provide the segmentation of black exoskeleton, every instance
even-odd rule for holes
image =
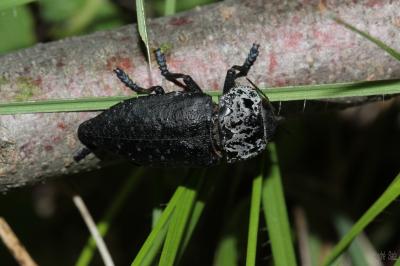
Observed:
[[[129,99],[115,105],[95,117],[84,122],[79,126],[78,135],[80,140],[86,147],[81,149],[74,157],[75,161],[80,161],[92,152],[96,154],[108,154],[122,156],[140,165],[167,166],[209,166],[224,162],[233,163],[237,161],[249,159],[261,153],[274,133],[277,123],[271,106],[266,98],[254,88],[235,84],[235,80],[240,77],[246,76],[258,55],[259,44],[253,44],[249,54],[242,66],[235,65],[229,69],[226,76],[222,95],[218,104],[214,103],[209,95],[205,94],[189,75],[178,73],[171,73],[168,69],[165,57],[160,49],[156,50],[156,59],[162,75],[168,80],[183,88],[184,91],[165,93],[163,87],[155,86],[145,89],[134,83],[124,71],[118,68],[114,70],[121,82],[134,91],[141,94],[150,94],[149,96]]]

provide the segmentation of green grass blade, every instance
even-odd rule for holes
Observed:
[[[165,3],[165,10],[164,15],[167,16],[175,14],[176,10],[176,0],[166,0]]]
[[[183,194],[186,188],[180,186],[176,190],[174,194],[170,200],[166,208],[163,212],[156,225],[153,229],[138,253],[131,265],[134,266],[145,266],[149,265],[153,262],[160,247],[164,239],[168,224],[170,223],[172,214],[176,208],[176,204],[180,201]]]
[[[106,109],[115,104],[130,97],[115,96],[117,97],[100,97],[86,98],[70,99],[56,100],[34,101],[22,102],[4,103],[0,103],[0,114],[4,115],[11,114],[35,113],[58,112],[85,111],[91,111],[102,110]]]
[[[221,239],[220,243],[216,251],[216,255],[215,256],[213,265],[222,265],[237,266],[238,264],[239,259],[240,255],[237,253],[239,253],[237,249],[238,244],[238,240],[236,236],[232,235],[227,235]]]
[[[28,47],[34,45],[37,41],[37,37],[35,31],[35,16],[29,6],[25,5],[20,5],[8,9],[0,10],[0,58],[4,54],[19,49]],[[16,100],[28,100],[34,87],[29,87],[30,83],[21,77],[22,78],[17,78],[18,86],[18,91],[15,97]],[[0,91],[3,91],[3,85],[6,80],[1,72],[0,77]],[[1,4],[3,0],[0,0]]]
[[[351,25],[339,18],[333,15],[333,19],[338,23],[344,26],[350,30],[358,34],[372,42],[382,49],[386,51],[389,54],[396,59],[400,61],[400,53],[394,49],[390,47],[380,40],[370,35],[366,32],[362,31]]]
[[[194,204],[193,211],[190,218],[188,222],[188,227],[186,232],[182,243],[182,247],[180,251],[180,256],[184,254],[183,253],[187,246],[193,233],[204,210],[205,206],[205,202],[201,200],[197,200]]]
[[[282,87],[274,89],[263,89],[263,90],[271,101],[280,101],[303,100],[331,99],[338,98],[360,96],[383,95],[396,94],[400,93],[400,80],[384,80],[380,81],[368,81],[348,83],[326,84]]]
[[[363,231],[366,226],[378,215],[391,203],[400,195],[400,172],[392,183],[388,187],[372,206],[368,209],[349,231],[339,242],[334,248],[331,254],[327,258],[324,263],[324,265],[329,265],[334,262],[336,258],[342,254],[347,248],[358,234]]]
[[[69,18],[60,26],[58,25],[53,27],[50,31],[53,36],[58,39],[64,38],[69,36],[78,34],[84,31],[84,29],[88,27],[95,19],[99,12],[100,7],[105,4],[103,0],[85,0],[83,6],[75,12],[73,16]]]
[[[152,214],[152,227],[153,229],[156,225],[162,214],[162,209],[157,207],[155,207],[154,209],[153,207]]]
[[[400,256],[399,256],[396,261],[394,265],[395,266],[400,266]]]
[[[184,192],[179,203],[177,204],[176,209],[171,220],[166,239],[161,255],[159,265],[174,265],[175,259],[177,255],[179,248],[186,226],[186,224],[189,218],[192,206],[193,201],[195,196],[195,191],[186,187]]]
[[[188,244],[202,214],[204,210],[206,202],[209,198],[215,184],[216,179],[214,177],[213,179],[205,177],[206,171],[202,171],[200,178],[203,180],[205,179],[208,181],[202,187],[200,192],[194,204],[193,210],[190,218],[188,222],[187,229],[180,248],[178,257],[178,261],[180,260]]]
[[[295,254],[293,245],[291,235],[287,211],[284,196],[282,185],[277,153],[276,148],[274,143],[270,143],[268,146],[271,162],[270,172],[264,178],[263,183],[262,200],[265,217],[271,243],[272,252],[275,265],[280,266],[289,266],[296,265]]]
[[[150,53],[148,36],[147,31],[146,20],[145,11],[144,7],[143,0],[136,0],[136,8],[137,16],[138,28],[139,34],[142,40],[145,45],[147,54],[147,58],[150,65],[151,60],[150,59]]]
[[[137,184],[137,183],[145,171],[141,168],[131,175],[124,184],[123,184],[113,200],[110,206],[107,210],[104,216],[97,225],[98,230],[102,237],[106,235],[110,227],[112,222],[121,209],[127,198],[132,190]],[[93,257],[94,253],[96,249],[96,244],[93,238],[89,237],[75,265],[82,266],[89,265]]]
[[[252,186],[251,202],[250,209],[250,217],[248,233],[247,253],[246,260],[246,265],[249,266],[256,265],[257,238],[258,237],[259,225],[260,209],[262,190],[262,173],[260,175],[254,178]]]
[[[357,238],[352,242],[349,247],[349,251],[348,253],[352,261],[352,265],[357,266],[362,266],[369,265],[367,258],[366,253],[361,245],[361,241],[357,241]],[[350,229],[352,225],[352,224],[349,220],[344,217],[340,215],[336,215],[336,217],[334,217],[334,224],[339,234],[339,235],[344,236]]]
[[[147,266],[154,265],[156,258],[159,256],[160,250],[165,240],[165,239],[170,221],[158,232],[158,233],[156,237],[153,242],[152,246],[142,261],[140,265],[143,266]]]
[[[15,7],[17,6],[26,4],[37,1],[38,0],[1,0],[0,3],[0,11],[10,8]]]
[[[175,261],[178,255],[179,249],[182,244],[184,236],[185,231],[187,227],[197,195],[203,180],[202,179],[203,173],[199,173],[194,175],[190,178],[191,186],[185,188],[173,214],[164,245],[161,255],[159,265],[164,266],[170,266],[175,265]],[[196,182],[197,184],[193,186]]]
[[[237,202],[233,205],[231,205],[228,211],[223,212],[223,215],[227,217],[223,225],[223,231],[215,252],[215,256],[213,261],[213,265],[227,265],[231,266],[242,265],[242,260],[245,250],[243,253],[243,244],[246,240],[245,229],[247,229],[243,225],[243,217],[246,217],[248,215],[249,199],[246,197]]]
[[[294,86],[263,89],[271,101],[311,100],[316,99],[322,99],[358,96],[385,95],[396,94],[400,93],[400,80],[388,80],[386,81],[376,81],[362,82],[316,85]],[[68,99],[20,102],[0,103],[0,115],[30,113],[60,112],[83,111],[87,111],[104,110],[119,102],[133,97],[137,97],[137,93],[131,96],[123,96],[101,97]],[[216,101],[221,92],[212,91],[214,92],[207,92]]]

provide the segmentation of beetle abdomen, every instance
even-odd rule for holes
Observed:
[[[214,152],[212,140],[212,118],[214,106],[211,97],[200,93],[188,93],[175,92],[162,95],[155,95],[130,99],[120,103],[114,106],[95,117],[81,124],[78,130],[78,136],[82,143],[94,151],[115,153],[128,158],[138,164],[143,165],[192,165],[205,166],[218,163],[219,158]]]

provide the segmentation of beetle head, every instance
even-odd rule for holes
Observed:
[[[275,130],[276,123],[273,111],[270,106],[260,94],[254,89],[248,86],[236,86],[227,93],[221,96],[219,103],[219,125],[220,129],[222,146],[228,163],[232,163],[236,161],[248,159],[256,156],[263,151]]]

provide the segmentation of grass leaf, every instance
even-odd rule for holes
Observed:
[[[123,184],[113,200],[112,201],[110,206],[107,210],[103,218],[97,223],[97,227],[100,234],[103,238],[107,234],[112,222],[122,207],[126,200],[144,172],[145,171],[141,168],[128,178],[128,180]],[[75,265],[82,266],[89,265],[93,257],[96,247],[95,240],[91,237],[89,237],[84,248],[83,248],[79,257]]]
[[[391,203],[400,195],[400,172],[392,183],[388,187],[383,193],[375,202],[362,216],[354,225],[350,230],[339,242],[334,248],[331,254],[327,258],[324,263],[324,265],[329,265],[335,261],[337,257],[341,255],[347,248],[351,243],[356,236],[361,233],[368,224],[378,215]]]
[[[397,60],[400,61],[400,53],[394,49],[390,47],[380,40],[370,35],[366,32],[360,30],[341,19],[336,16],[333,16],[333,19],[338,23],[344,26],[350,30],[358,34],[372,42],[382,49],[384,50]]]
[[[148,36],[147,32],[146,19],[144,7],[143,0],[136,0],[136,8],[137,16],[138,28],[139,34],[146,48],[147,56],[149,64],[149,66],[151,61],[150,58],[150,53]]]
[[[264,213],[271,243],[272,252],[275,265],[280,266],[289,266],[296,265],[295,254],[293,245],[291,235],[287,211],[284,196],[281,179],[277,153],[276,148],[274,143],[270,143],[268,146],[271,164],[270,171],[267,175],[264,175],[262,197]]]
[[[185,187],[179,186],[170,200],[167,206],[163,212],[156,225],[151,232],[142,246],[139,252],[135,258],[131,265],[134,266],[147,266],[152,264],[155,259],[158,252],[165,238],[168,226],[171,220],[171,217],[175,209],[177,204],[181,199],[182,196],[185,191]]]
[[[165,10],[164,15],[167,16],[175,14],[176,10],[176,0],[166,0],[165,3]]]
[[[53,36],[58,39],[63,38],[81,33],[93,22],[98,14],[101,7],[105,5],[104,0],[85,0],[80,8],[75,11],[72,16],[62,22],[61,26],[59,25],[54,26],[50,31]]]
[[[17,6],[26,4],[37,1],[38,0],[1,0],[0,3],[0,11],[10,8],[15,7]]]
[[[179,251],[178,261],[180,260],[188,244],[202,214],[204,210],[206,202],[210,197],[216,182],[216,178],[209,178],[205,176],[206,172],[204,169],[200,178],[205,180],[205,184],[202,187],[197,198],[194,204],[192,213],[188,223],[184,238]]]
[[[315,85],[294,86],[275,88],[277,89],[263,89],[263,92],[266,93],[271,101],[281,101],[304,100],[328,99],[361,96],[382,95],[396,94],[400,93],[400,80],[383,80],[379,81],[367,81],[348,83],[325,84]]]
[[[271,89],[263,89],[271,101],[284,101],[299,100],[326,99],[359,96],[384,95],[396,94],[400,93],[400,80],[386,80],[382,81],[375,81],[331,84],[296,86],[283,87]],[[0,103],[0,115],[12,114],[31,113],[56,112],[87,111],[104,110],[121,101],[138,96],[136,93],[131,96],[123,96],[101,97],[50,100]],[[212,96],[215,101],[221,92],[212,91],[206,93]]]
[[[187,230],[183,239],[182,243],[179,257],[181,257],[188,244],[201,216],[205,207],[205,202],[201,200],[196,200],[193,207],[193,211],[190,218],[188,222]]]
[[[348,252],[350,259],[351,257],[352,265],[356,266],[360,266],[371,265],[368,260],[367,256],[367,252],[363,247],[361,241],[361,235],[360,235],[350,244]],[[351,221],[345,217],[339,214],[337,214],[334,218],[334,225],[339,234],[339,235],[344,236],[350,229],[352,225]]]
[[[0,56],[8,52],[31,46],[36,43],[35,26],[35,18],[33,13],[29,6],[24,5],[20,5],[15,7],[3,10],[0,9]],[[29,85],[23,79],[19,79],[18,90],[18,95],[15,97],[22,99],[31,92]],[[2,86],[5,80],[4,77],[0,77],[0,91],[3,90]],[[0,0],[0,5],[2,4],[2,0]]]
[[[164,245],[161,255],[159,265],[164,266],[175,265],[175,261],[177,257],[184,235],[197,195],[203,180],[203,172],[192,175],[189,181],[190,182],[189,186],[185,187],[181,197],[177,203],[176,208],[173,214]]]
[[[258,236],[259,227],[260,207],[262,191],[262,174],[258,175],[260,176],[255,177],[253,181],[251,198],[250,213],[250,217],[248,233],[247,253],[246,260],[246,265],[249,266],[256,265],[257,238]]]
[[[82,111],[87,111],[104,110],[117,103],[130,97],[116,96],[111,97],[99,97],[87,98],[65,99],[52,100],[34,101],[17,102],[7,103],[0,103],[0,114],[8,114],[31,113],[61,112]]]
[[[223,212],[223,215],[227,217],[223,220],[225,220],[223,224],[223,231],[216,249],[214,257],[213,265],[227,265],[232,266],[243,265],[242,259],[245,255],[246,250],[242,249],[246,240],[246,227],[244,224],[244,218],[246,218],[248,214],[249,203],[250,199],[246,197],[241,199],[228,210]]]
[[[213,265],[222,265],[237,266],[238,264],[239,258],[240,256],[238,250],[237,251],[238,241],[237,236],[233,235],[226,235],[221,239],[216,251],[216,252]]]

